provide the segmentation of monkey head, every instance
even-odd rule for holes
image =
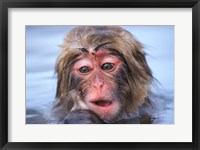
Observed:
[[[153,77],[150,68],[148,67],[142,45],[127,31],[120,27],[116,26],[81,26],[76,28],[75,28],[67,34],[62,45],[62,51],[58,58],[57,63],[56,70],[58,74],[57,91],[56,95],[57,99],[56,107],[60,107],[65,114],[71,111],[80,109],[89,110],[96,114],[101,119],[106,122],[113,122],[125,113],[129,114],[135,111],[144,101],[149,92],[149,86]]]

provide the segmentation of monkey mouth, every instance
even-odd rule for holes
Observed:
[[[90,102],[98,106],[103,107],[107,107],[111,105],[112,103],[112,101],[106,100],[94,100],[96,101],[92,101]]]

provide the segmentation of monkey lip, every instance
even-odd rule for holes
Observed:
[[[112,101],[106,100],[94,100],[96,101],[92,101],[90,102],[98,106],[103,107],[107,107],[111,105],[112,103]]]

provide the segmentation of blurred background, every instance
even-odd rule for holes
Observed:
[[[26,26],[26,124],[39,124],[54,123],[51,117],[51,111],[53,104],[55,100],[56,89],[56,85],[57,79],[55,71],[56,60],[58,56],[61,51],[59,47],[63,42],[64,37],[70,30],[77,26],[55,26],[44,25],[40,26]],[[148,26],[120,26],[132,33],[135,38],[143,44],[144,50],[147,54],[147,61],[151,69],[156,80],[152,87],[154,93],[153,98],[157,105],[157,111],[155,113],[156,118],[155,123],[160,124],[174,124],[174,26]]]

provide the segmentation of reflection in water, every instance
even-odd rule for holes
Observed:
[[[74,27],[72,26],[26,26],[26,124],[37,124],[56,123],[51,116],[51,109],[53,105],[55,99],[56,85],[56,75],[54,70],[56,62],[56,59],[60,51],[59,45],[63,42],[64,37],[68,31]],[[152,70],[155,77],[159,82],[162,85],[161,88],[154,88],[153,90],[155,94],[151,96],[156,105],[154,112],[154,123],[161,123],[163,124],[174,123],[174,30],[173,26],[124,26],[124,28],[132,32],[135,37],[144,44],[145,50],[148,54],[147,59],[149,65]],[[137,123],[137,118],[130,120],[125,120],[124,123]],[[144,119],[150,119],[144,117]]]

